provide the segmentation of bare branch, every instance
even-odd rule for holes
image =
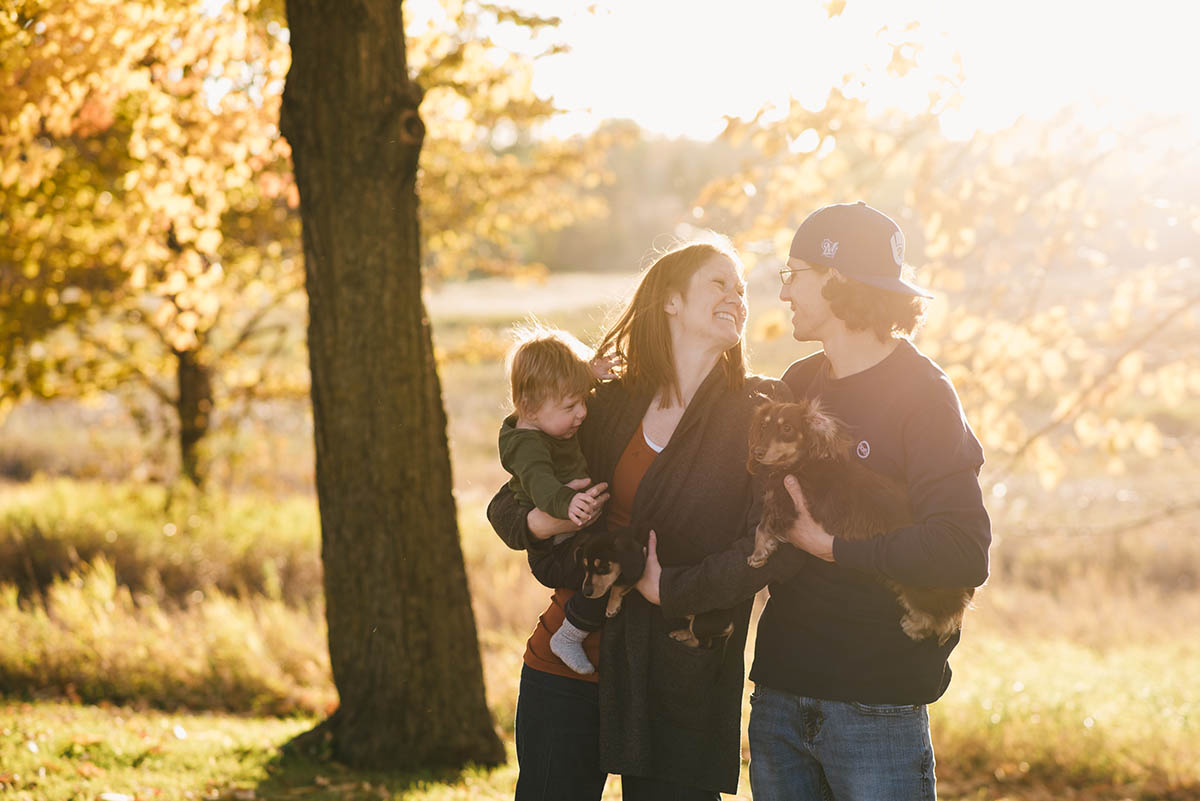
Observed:
[[[287,328],[282,325],[259,328],[268,313],[277,308],[291,294],[295,287],[291,287],[280,291],[256,310],[242,327],[235,339],[227,346],[216,353],[217,358],[221,359],[236,352],[248,341],[261,331],[272,331],[278,328]]]
[[[1021,530],[1017,537],[1042,537],[1054,534],[1065,534],[1069,536],[1093,536],[1112,535],[1134,531],[1162,522],[1200,511],[1200,499],[1187,502],[1174,504],[1142,516],[1097,527],[1079,526],[1070,528],[1045,526],[1027,527]]]
[[[79,333],[81,340],[101,350],[123,366],[130,374],[142,383],[157,397],[164,403],[174,407],[177,402],[176,398],[167,390],[162,387],[153,377],[146,373],[139,367],[129,361],[128,354],[119,352],[100,339],[93,337],[88,331],[81,329]]]
[[[1020,459],[1034,443],[1072,418],[1080,411],[1095,391],[1104,385],[1111,377],[1118,364],[1126,357],[1146,344],[1180,316],[1200,304],[1200,293],[1196,293],[1155,323],[1141,336],[1131,342],[1115,356],[1108,363],[1085,389],[1079,393],[1075,401],[1028,437],[1011,456],[998,475],[993,480],[998,481],[1008,476],[1013,470]]]

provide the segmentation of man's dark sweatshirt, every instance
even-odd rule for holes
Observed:
[[[934,638],[914,643],[900,630],[901,607],[879,577],[917,586],[979,586],[987,579],[990,527],[977,477],[983,462],[982,448],[968,425],[952,384],[940,368],[903,339],[893,353],[875,366],[842,379],[833,378],[824,352],[794,363],[782,377],[796,398],[817,397],[825,410],[848,427],[867,466],[906,483],[916,524],[868,541],[835,540],[832,564],[784,545],[763,568],[748,568],[744,559],[753,549],[752,537],[692,568],[664,569],[661,590],[664,614],[672,615],[725,606],[770,582],[770,597],[759,623],[751,679],[764,686],[814,698],[882,704],[920,704],[934,701],[944,693],[952,675],[946,660],[959,639],[957,634],[940,647]]]

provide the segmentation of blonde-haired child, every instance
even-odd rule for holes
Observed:
[[[532,505],[550,515],[582,526],[590,518],[590,498],[586,493],[567,484],[588,477],[588,468],[575,435],[587,414],[586,400],[596,380],[609,374],[610,362],[602,359],[587,360],[584,346],[565,332],[540,327],[524,333],[510,356],[508,368],[514,412],[503,421],[499,435],[499,449],[502,465],[512,476],[509,485],[520,502]],[[597,630],[604,621],[605,599],[589,599],[577,592],[565,605],[566,620],[550,641],[551,650],[573,671],[585,675],[595,671],[582,646],[587,633]]]

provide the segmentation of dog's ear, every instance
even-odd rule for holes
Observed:
[[[825,412],[819,401],[814,399],[810,403],[805,415],[807,432],[811,437],[810,449],[817,458],[834,459],[845,457],[850,443],[849,439],[838,420]]]

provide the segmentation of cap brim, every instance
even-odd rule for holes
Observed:
[[[852,275],[842,272],[841,274],[847,278],[890,291],[932,299],[934,295],[928,290],[906,281],[899,277],[883,276],[874,276]]]
[[[842,269],[827,265],[821,265],[823,269],[837,270],[840,274],[846,278],[887,290],[931,299],[935,297],[930,291],[897,277],[891,276],[867,276],[851,274]],[[796,269],[812,269],[813,264],[800,257],[790,255],[786,262],[788,267]]]

